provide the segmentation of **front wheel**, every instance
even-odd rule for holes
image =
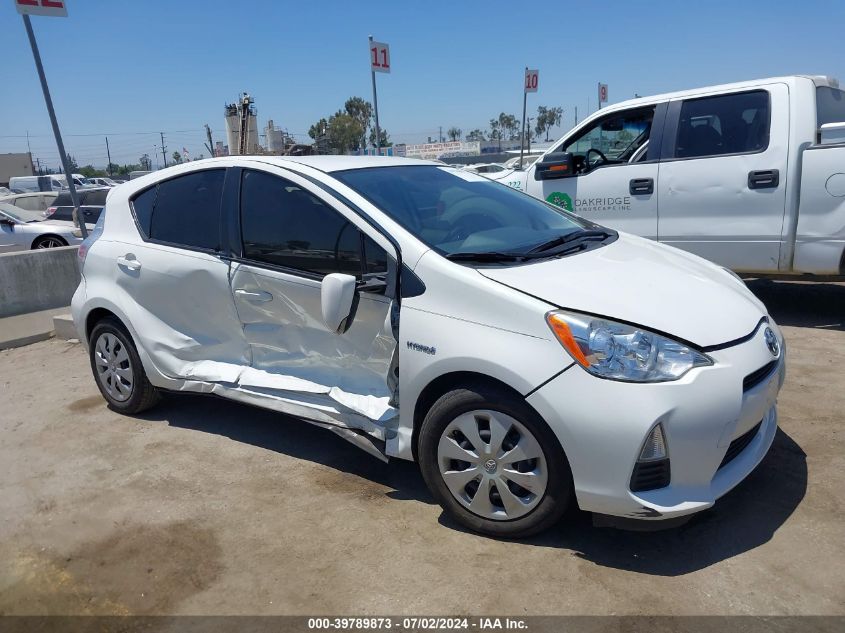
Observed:
[[[567,509],[573,490],[569,465],[557,439],[543,420],[523,399],[502,388],[485,385],[477,385],[451,391],[438,399],[427,414],[419,433],[418,458],[423,476],[430,490],[442,507],[460,523],[472,530],[494,537],[524,537],[546,529],[558,521]]]
[[[161,397],[146,377],[144,369],[131,337],[119,321],[112,318],[106,318],[96,324],[91,333],[89,341],[89,352],[91,368],[100,392],[112,408],[124,414],[137,414],[155,405]]]
[[[55,236],[48,236],[50,235],[37,238],[32,245],[32,249],[40,249],[62,247],[68,245],[66,241],[59,237]]]

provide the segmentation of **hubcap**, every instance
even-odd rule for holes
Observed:
[[[110,397],[119,402],[127,401],[132,392],[134,378],[128,353],[120,340],[111,333],[103,333],[97,339],[94,349],[95,364],[98,381]]]
[[[62,245],[59,241],[52,238],[48,238],[41,241],[36,247],[40,249],[58,247]]]
[[[526,427],[510,415],[490,410],[475,410],[456,417],[444,430],[438,446],[438,464],[441,475],[454,498],[476,515],[492,520],[511,520],[523,516],[535,508],[544,495],[548,481],[547,463],[539,443]]]

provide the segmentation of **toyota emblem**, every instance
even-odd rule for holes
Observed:
[[[778,357],[780,350],[780,345],[776,336],[772,329],[769,327],[767,327],[764,332],[764,336],[765,342],[769,350],[773,356]]]

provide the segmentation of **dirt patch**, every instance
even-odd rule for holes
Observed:
[[[97,394],[97,395],[84,398],[74,401],[67,405],[67,409],[74,412],[83,412],[92,410],[99,407],[105,408],[106,403],[101,395]]]
[[[215,582],[222,571],[220,547],[213,532],[192,522],[175,522],[163,525],[138,525],[121,527],[104,540],[85,544],[76,551],[65,555],[45,549],[25,551],[9,558],[10,571],[17,581],[0,592],[0,615],[101,615],[168,614],[181,601],[206,589]]]

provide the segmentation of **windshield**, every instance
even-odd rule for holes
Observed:
[[[366,168],[335,172],[333,176],[366,198],[427,245],[444,255],[471,253],[526,253],[559,237],[580,232],[593,225],[522,193],[478,175],[454,168],[422,165],[411,166]]]
[[[0,203],[0,214],[7,216],[17,222],[23,223],[37,221],[43,219],[38,212],[29,211],[8,203]]]

